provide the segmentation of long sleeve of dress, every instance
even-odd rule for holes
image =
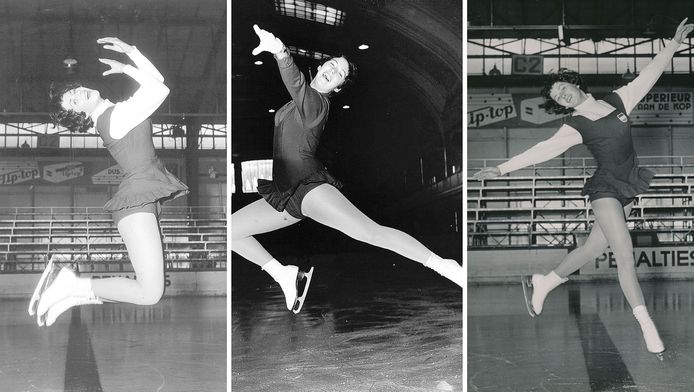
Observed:
[[[671,39],[670,43],[657,54],[633,81],[615,91],[621,98],[628,115],[643,97],[650,91],[672,59],[680,44]]]
[[[133,50],[128,54],[129,58],[135,63],[137,69],[148,74],[159,81],[164,83],[164,78],[161,74],[156,68],[137,48],[133,46]]]
[[[123,72],[132,78],[141,85],[132,97],[122,102],[116,103],[111,118],[110,134],[115,139],[120,139],[136,126],[151,116],[154,111],[161,105],[168,95],[169,91],[168,87],[163,83],[163,77],[149,61],[136,49],[135,49],[128,54],[133,61],[137,66],[126,65]]]
[[[498,166],[502,175],[532,165],[539,163],[544,162],[557,156],[564,152],[572,146],[582,143],[582,137],[580,133],[572,127],[567,125],[562,125],[552,137],[537,144],[522,153],[515,156]]]
[[[285,57],[277,59],[278,65],[282,80],[298,110],[300,116],[305,128],[311,128],[323,119],[327,113],[328,108],[326,104],[327,100],[323,98],[319,92],[310,87],[303,74],[296,65],[290,55]]]

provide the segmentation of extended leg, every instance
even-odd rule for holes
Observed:
[[[619,283],[626,298],[632,308],[644,304],[644,298],[636,276],[635,265],[633,254],[633,248],[630,235],[627,227],[625,217],[622,211],[621,205],[616,199],[610,198],[605,198],[592,201],[592,207],[596,218],[596,222],[600,227],[602,232],[615,256],[618,268]]]
[[[454,281],[462,287],[462,268],[455,261],[441,259],[413,237],[399,230],[377,224],[357,208],[334,187],[328,184],[322,184],[309,192],[302,201],[302,213],[320,223],[338,230],[355,239],[383,248],[388,249],[410,259],[431,267],[441,274]]]
[[[664,346],[655,326],[648,313],[640,286],[637,279],[631,239],[620,204],[616,199],[606,198],[593,201],[592,205],[595,216],[614,254],[617,263],[619,282],[625,297],[633,309],[634,314],[641,327],[647,347],[650,352],[657,353],[664,351]]]

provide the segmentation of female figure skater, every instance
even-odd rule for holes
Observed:
[[[597,100],[588,94],[579,73],[560,68],[559,74],[549,75],[542,93],[547,100],[543,107],[550,113],[571,113],[555,135],[496,167],[484,168],[473,176],[480,180],[493,178],[527,166],[543,162],[559,155],[572,146],[583,143],[588,147],[597,162],[597,170],[584,186],[582,194],[588,195],[595,217],[595,223],[585,243],[568,254],[556,269],[546,275],[536,274],[531,277],[524,277],[524,291],[532,291],[528,312],[533,317],[541,313],[544,301],[549,292],[567,280],[567,276],[598,256],[609,246],[615,254],[618,268],[618,277],[621,288],[641,327],[648,351],[661,354],[665,349],[656,328],[647,311],[643,295],[636,276],[632,245],[626,222],[632,207],[635,196],[647,190],[653,173],[648,170],[639,168],[633,145],[628,115],[657,81],[683,40],[694,28],[694,24],[686,24],[686,17],[678,27],[671,42],[654,58],[635,80],[605,96],[602,100]]]
[[[287,308],[295,313],[300,311],[308,289],[313,269],[305,273],[293,265],[282,265],[252,236],[286,227],[308,217],[322,224],[341,231],[351,237],[395,252],[423,264],[455,282],[462,287],[463,269],[455,260],[444,260],[433,253],[412,237],[400,231],[379,225],[361,212],[337,190],[342,186],[314,156],[328,115],[330,103],[329,96],[344,87],[355,75],[355,67],[343,57],[332,58],[319,67],[313,80],[308,83],[281,41],[272,34],[254,25],[254,29],[260,40],[259,45],[253,51],[253,56],[265,51],[274,54],[283,81],[292,99],[275,114],[274,146],[273,151],[273,181],[258,180],[258,191],[262,198],[232,214],[232,250],[259,266],[278,282],[284,293]]]
[[[127,65],[108,59],[98,59],[111,68],[102,74],[126,73],[141,85],[131,98],[115,104],[101,97],[99,92],[76,84],[51,87],[50,100],[55,109],[51,116],[54,121],[74,132],[85,132],[93,127],[103,140],[109,152],[126,173],[117,193],[103,207],[111,213],[126,247],[136,275],[136,280],[118,277],[100,279],[78,278],[70,268],[59,269],[50,261],[30,302],[29,313],[37,316],[37,324],[50,326],[61,313],[73,306],[87,304],[100,304],[104,301],[151,305],[156,304],[164,293],[164,269],[162,245],[158,223],[161,202],[187,194],[188,187],[166,170],[163,164],[156,156],[151,136],[152,128],[150,117],[168,95],[169,90],[163,83],[163,77],[157,70],[136,48],[116,38],[102,38],[96,41],[107,49],[126,54],[136,66]]]

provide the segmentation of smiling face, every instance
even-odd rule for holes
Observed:
[[[69,90],[62,95],[61,106],[66,110],[73,110],[77,112],[83,112],[88,115],[92,113],[101,100],[99,91],[80,86],[76,88]]]
[[[349,72],[349,64],[344,57],[337,57],[326,62],[319,67],[315,76],[309,86],[322,93],[329,93],[335,91],[339,91],[339,87],[343,84]]]
[[[558,103],[558,104],[568,108],[574,108],[583,102],[587,97],[585,93],[576,85],[566,82],[555,82],[553,85],[549,93],[551,99]]]

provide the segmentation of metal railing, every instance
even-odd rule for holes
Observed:
[[[109,213],[104,212],[100,207],[18,207],[14,208],[0,208],[0,273],[36,272],[43,269],[48,253],[57,261],[78,264],[82,270],[99,272],[130,271],[130,262],[127,250]],[[226,210],[222,207],[163,207],[160,219],[160,230],[162,237],[165,265],[168,270],[226,270],[227,249],[226,238]]]
[[[579,238],[588,234],[594,221],[587,198],[581,195],[582,188],[594,169],[591,158],[573,158],[560,161],[570,161],[569,165],[561,165],[555,160],[504,176],[482,181],[467,178],[467,209],[468,247],[482,247],[520,246],[525,247],[576,246]],[[640,157],[641,166],[654,170],[656,174],[648,191],[637,197],[627,222],[630,229],[649,232],[654,235],[658,243],[673,243],[694,242],[692,228],[694,224],[694,157],[684,156]],[[493,164],[499,160],[479,160],[480,166]],[[471,162],[469,172],[473,173],[477,170]]]

